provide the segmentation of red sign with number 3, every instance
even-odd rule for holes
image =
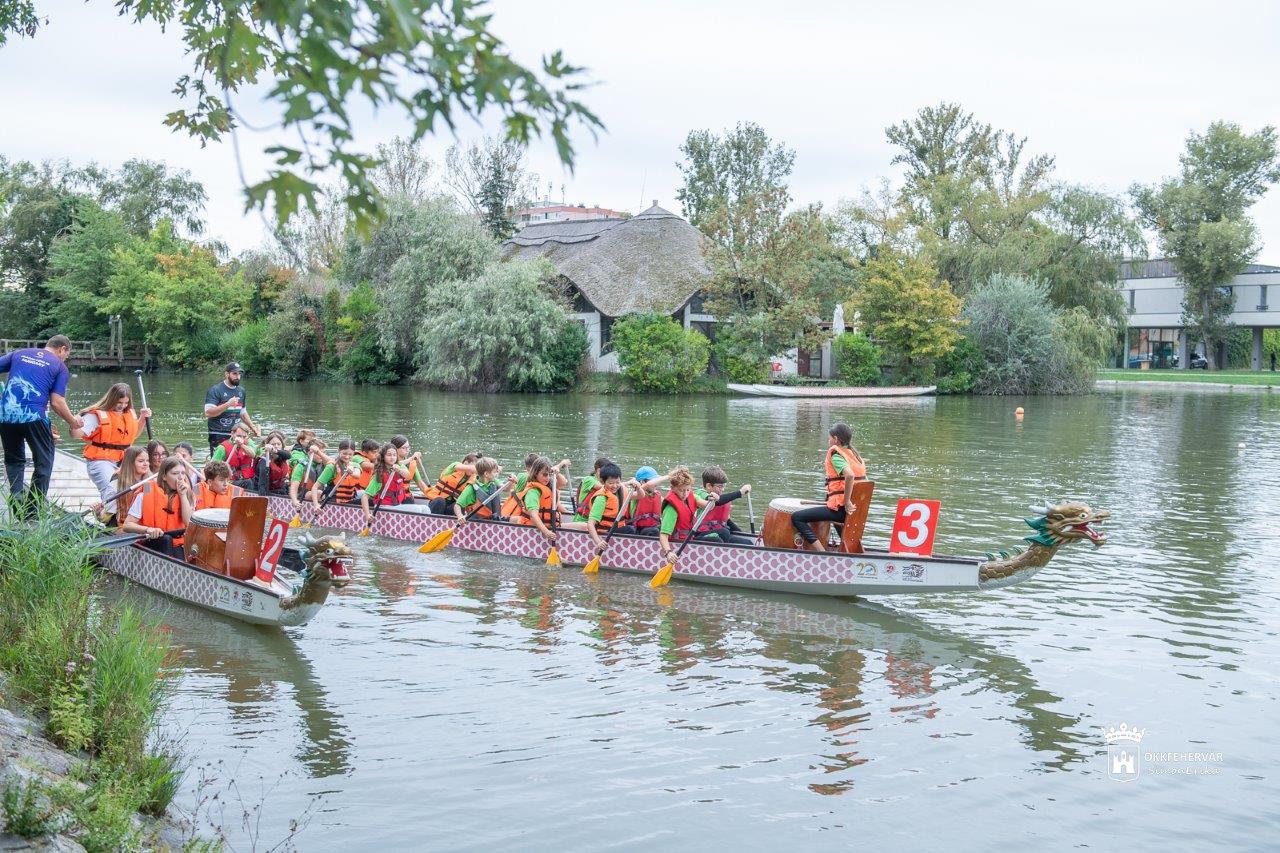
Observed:
[[[890,540],[889,551],[895,553],[911,553],[923,556],[931,556],[941,502],[934,500],[901,499],[898,503]]]
[[[256,565],[255,578],[262,582],[270,584],[273,578],[282,553],[288,529],[287,523],[281,519],[272,518],[268,527],[263,546]]]

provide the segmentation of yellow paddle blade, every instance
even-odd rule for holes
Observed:
[[[358,535],[358,536],[362,537],[366,537],[370,535],[370,530],[367,526],[366,528],[362,529]]]
[[[667,584],[671,579],[674,569],[674,562],[665,565],[658,570],[649,583],[650,588],[658,588]]]
[[[600,556],[596,555],[585,565],[582,570],[584,574],[593,574],[598,573],[600,566]]]
[[[439,550],[447,546],[453,536],[456,529],[452,527],[438,532],[425,541],[418,549],[420,553],[431,553]]]
[[[301,524],[300,516],[295,514],[295,515],[290,522],[289,525],[290,528],[298,528]]]
[[[302,524],[302,529],[310,529],[312,525],[310,521],[309,521]]]
[[[563,565],[557,549],[554,545],[550,550],[546,561],[546,565],[551,566],[558,566]]]

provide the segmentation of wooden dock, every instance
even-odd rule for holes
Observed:
[[[67,363],[69,368],[95,370],[121,370],[146,369],[154,362],[147,344],[133,342],[120,344],[113,344],[107,341],[72,341],[70,358]],[[45,340],[0,339],[0,353],[26,348],[39,349],[45,345]]]

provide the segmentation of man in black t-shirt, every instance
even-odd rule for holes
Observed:
[[[224,380],[210,388],[206,395],[204,413],[207,419],[208,439],[211,453],[220,443],[230,438],[232,428],[240,421],[257,437],[262,433],[249,416],[246,406],[246,394],[240,383],[243,371],[240,363],[232,362],[224,367]]]

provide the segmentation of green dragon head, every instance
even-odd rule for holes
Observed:
[[[304,560],[310,576],[320,581],[330,581],[334,587],[341,588],[351,581],[350,569],[354,564],[354,556],[345,540],[345,535],[338,536],[307,533],[301,538],[300,543],[304,549]]]
[[[1038,517],[1024,520],[1037,533],[1025,540],[1048,548],[1075,541],[1088,540],[1096,547],[1106,544],[1106,536],[1092,527],[1108,519],[1110,512],[1096,511],[1084,503],[1073,501],[1062,501],[1051,505],[1047,502],[1043,507],[1031,507],[1032,511],[1038,513]]]

